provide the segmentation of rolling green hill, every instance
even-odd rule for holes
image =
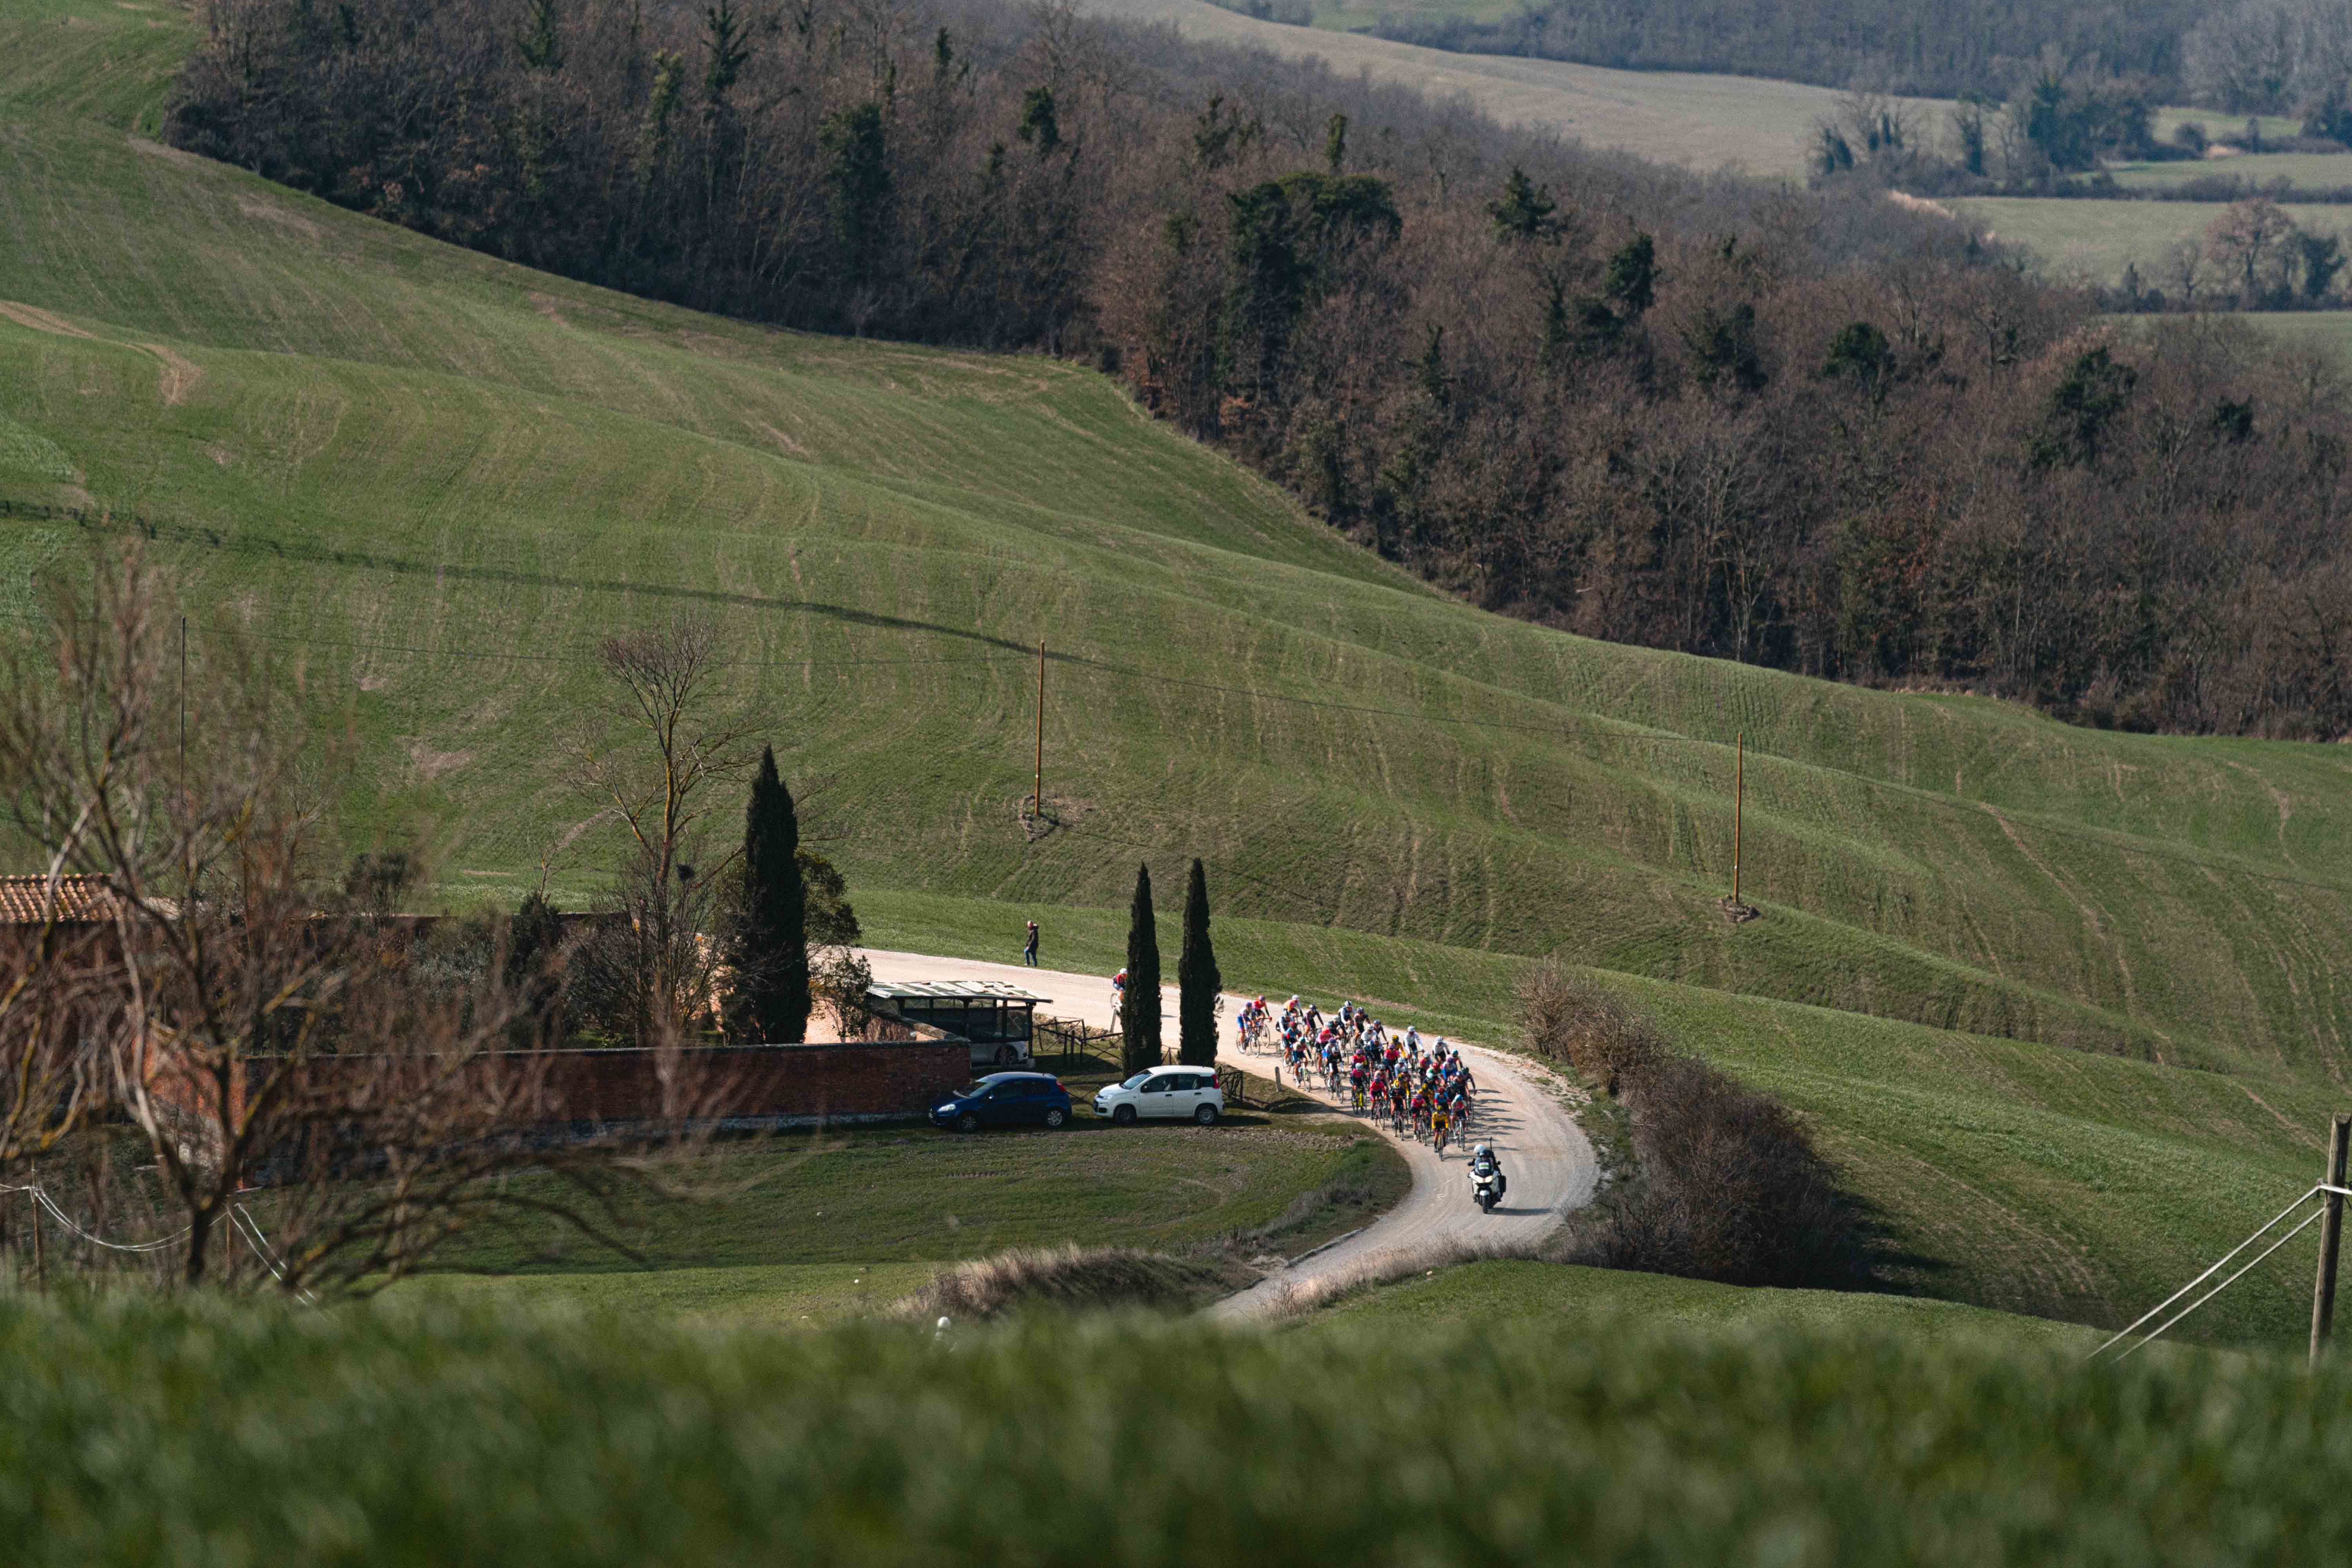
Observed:
[[[1499,1038],[1517,969],[1547,952],[1627,974],[1688,1040],[1813,1114],[1860,1187],[1923,1256],[1922,1287],[1982,1304],[2104,1320],[2165,1289],[2303,1184],[2346,1049],[2347,756],[2330,747],[2099,734],[1978,699],[1864,691],[1728,664],[1587,642],[1455,605],[1330,536],[1261,481],[1139,416],[1110,381],[1067,364],[774,333],[566,283],[355,216],[152,143],[153,117],[190,30],[174,12],[68,0],[0,0],[0,615],[26,613],[31,573],[105,540],[149,534],[198,609],[303,663],[361,746],[341,805],[356,839],[431,828],[450,848],[442,898],[514,897],[541,874],[576,900],[608,853],[561,756],[603,631],[694,606],[719,622],[739,700],[760,718],[881,943],[1005,955],[1024,911],[1045,911],[1054,961],[1109,963],[1138,858],[1169,880],[1195,852],[1210,859],[1227,974],[1243,983],[1364,994]],[[1050,643],[1047,788],[1062,826],[1033,843],[1022,832],[1039,636]],[[1713,908],[1728,877],[1734,734],[1748,740],[1745,889],[1769,917],[1735,930]],[[2291,1280],[2233,1294],[2213,1333],[2287,1333],[2300,1288]]]

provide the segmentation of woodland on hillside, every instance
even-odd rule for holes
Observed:
[[[1281,481],[1329,524],[1481,605],[1597,637],[1852,679],[1992,691],[2084,721],[2154,729],[2333,738],[2352,731],[2352,560],[2341,537],[2352,423],[2341,374],[2225,324],[2183,323],[2140,334],[2097,322],[2088,298],[2044,287],[1954,223],[1893,205],[1862,181],[1802,194],[1664,170],[1502,129],[1466,110],[1290,64],[1081,21],[1066,11],[796,0],[779,8],[572,0],[218,0],[168,127],[175,143],[449,240],[593,282],[783,326],[1080,356],[1126,378],[1149,408]]]

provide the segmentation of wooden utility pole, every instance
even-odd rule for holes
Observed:
[[[1731,892],[1732,904],[1736,909],[1740,903],[1740,870],[1744,800],[1744,730],[1736,735],[1735,809],[1735,832]]]
[[[32,1205],[33,1247],[37,1289],[41,1293],[46,1294],[46,1268],[43,1227],[38,1194],[29,1192],[27,1195]]]
[[[2325,1185],[2335,1190],[2323,1193],[2324,1205],[2310,1342],[2310,1359],[2316,1365],[2330,1333],[2336,1281],[2339,1247],[2347,1163],[2347,1149],[2352,1149],[2352,1114],[2338,1113],[2333,1118]]]
[[[1042,819],[1042,785],[1043,734],[1045,712],[1046,646],[1045,638],[1041,633],[1038,656],[1038,688],[1036,714],[1034,792],[1033,795],[1033,817]]]

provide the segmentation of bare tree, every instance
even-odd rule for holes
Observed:
[[[2194,310],[2207,268],[2204,242],[2198,235],[2190,234],[2182,237],[2167,249],[2163,257],[2159,275],[2173,288],[2174,297],[2184,310]]]
[[[663,626],[608,637],[597,653],[607,679],[607,700],[596,728],[577,742],[576,753],[586,786],[627,835],[628,857],[602,941],[589,959],[606,971],[606,987],[618,990],[630,1033],[641,1046],[675,1044],[711,1026],[721,976],[727,868],[736,850],[707,858],[706,818],[725,803],[711,787],[745,772],[752,763],[747,721],[713,712],[720,695],[718,633],[709,619],[682,613]]]
[[[190,1286],[237,1273],[217,1244],[230,1226],[287,1287],[392,1279],[422,1266],[442,1241],[492,1207],[562,1213],[594,1234],[622,1171],[607,1148],[520,1136],[563,1112],[549,1093],[548,1058],[504,1050],[516,1004],[501,963],[455,994],[415,984],[405,922],[358,914],[340,903],[327,817],[310,786],[323,762],[294,676],[246,662],[236,638],[199,638],[184,697],[174,679],[178,641],[155,574],[133,553],[51,592],[47,635],[0,657],[0,790],[18,832],[45,851],[51,871],[102,879],[110,928],[75,956],[45,932],[8,996],[10,1064],[38,1105],[16,1122],[22,1148],[55,1141],[54,1092],[81,1106],[102,1091],[152,1151],[164,1200],[181,1221],[177,1274]],[[70,1015],[82,1026],[62,1037],[53,1020]]]
[[[2268,198],[2257,197],[2231,204],[2204,231],[2206,250],[2217,265],[2231,272],[2239,283],[2240,305],[2252,308],[2269,294],[2284,291],[2287,286],[2286,270],[2290,258],[2288,242],[2297,229],[2288,214]]]

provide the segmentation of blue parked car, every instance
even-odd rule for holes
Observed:
[[[1058,1080],[1047,1074],[1014,1071],[988,1075],[932,1108],[930,1115],[936,1126],[970,1132],[985,1126],[1034,1125],[1058,1130],[1070,1120],[1072,1099]]]

